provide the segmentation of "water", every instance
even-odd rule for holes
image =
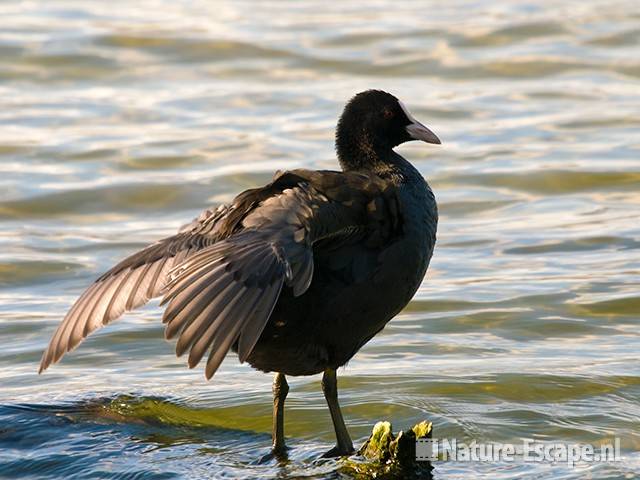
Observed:
[[[157,303],[130,315],[97,334],[43,376],[36,375],[40,355],[58,322],[83,288],[121,257],[175,230],[206,207],[231,200],[236,192],[265,183],[276,168],[336,168],[332,142],[334,124],[345,101],[357,91],[376,87],[394,92],[444,141],[441,148],[412,144],[399,148],[428,177],[440,204],[439,240],[428,276],[411,304],[339,373],[341,401],[352,437],[360,444],[378,419],[389,419],[400,429],[426,418],[434,422],[435,436],[469,442],[520,442],[523,437],[546,441],[597,443],[620,437],[623,459],[617,463],[581,465],[573,470],[561,464],[446,462],[434,463],[434,478],[631,478],[640,473],[640,335],[640,135],[640,17],[636,1],[501,2],[285,2],[3,2],[0,11],[0,477],[147,478],[336,476],[338,463],[316,459],[334,443],[332,429],[317,377],[292,379],[285,420],[291,462],[260,461],[270,443],[271,379],[228,357],[212,382],[205,383],[201,369],[189,371],[163,338]]]

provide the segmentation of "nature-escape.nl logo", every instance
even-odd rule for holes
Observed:
[[[459,442],[455,439],[437,439],[421,438],[416,441],[416,459],[424,461],[440,461],[444,460],[459,461],[490,462],[512,462],[565,463],[571,467],[578,463],[592,463],[620,461],[620,438],[615,438],[613,442],[603,443],[599,445],[587,444],[573,444],[557,442],[542,442],[529,439],[522,439],[522,443],[518,444],[508,443],[480,443],[473,441],[469,443]]]

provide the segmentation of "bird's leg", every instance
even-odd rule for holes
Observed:
[[[336,369],[327,368],[324,372],[322,380],[322,389],[329,408],[335,430],[337,443],[335,447],[323,455],[325,457],[331,457],[349,455],[354,452],[353,445],[343,419],[338,401]]]
[[[284,374],[277,372],[274,378],[272,390],[273,392],[273,427],[272,431],[273,449],[273,453],[276,455],[282,455],[285,451],[284,422],[284,405],[286,397],[289,391],[289,387]]]

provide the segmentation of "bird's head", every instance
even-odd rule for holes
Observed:
[[[336,134],[336,149],[341,165],[346,169],[354,169],[366,167],[377,162],[385,161],[394,147],[408,141],[415,140],[421,140],[427,143],[440,144],[439,138],[428,128],[414,118],[403,103],[394,96],[386,92],[378,90],[369,90],[357,94],[346,105],[338,123]]]

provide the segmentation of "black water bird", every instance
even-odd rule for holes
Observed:
[[[338,444],[327,454],[347,455],[354,450],[337,399],[336,369],[344,364],[412,299],[426,272],[436,242],[437,208],[433,192],[415,167],[392,149],[412,139],[439,145],[437,136],[415,119],[397,98],[383,91],[371,90],[357,94],[347,104],[336,128],[336,151],[342,171],[295,170],[277,173],[269,185],[240,193],[230,204],[206,211],[179,232],[128,257],[97,279],[77,300],[55,332],[41,360],[40,373],[78,345],[89,334],[155,297],[163,295],[165,334],[167,340],[177,336],[176,355],[188,354],[188,366],[195,367],[206,354],[206,378],[211,378],[230,349],[238,353],[239,360],[265,372],[274,372],[273,446],[276,453],[284,449],[283,412],[288,386],[284,375],[310,375],[323,372],[322,387],[334,425]]]

